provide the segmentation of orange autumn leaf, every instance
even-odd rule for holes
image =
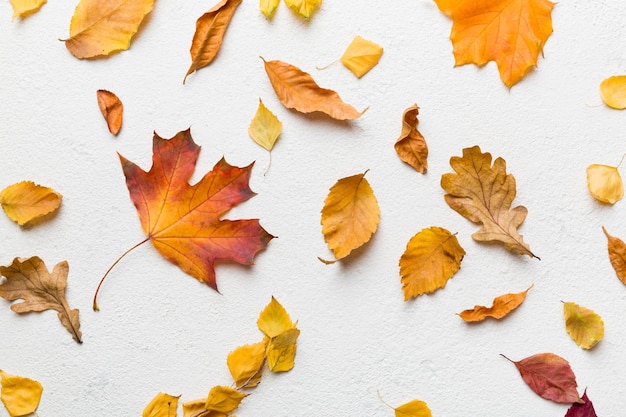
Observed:
[[[65,40],[66,48],[76,57],[82,59],[109,55],[114,52],[128,49],[132,38],[138,30],[146,15],[151,12],[155,0],[81,0],[76,8],[70,24],[70,38]]]
[[[31,14],[37,12],[45,3],[46,5],[47,0],[9,0],[14,10],[13,19],[17,17],[23,18]]]
[[[97,90],[97,99],[99,108],[107,124],[109,130],[113,135],[117,135],[122,127],[123,105],[120,99],[113,93],[109,91],[100,89],[102,90]]]
[[[604,336],[604,323],[601,317],[592,310],[572,302],[565,302],[563,308],[565,323],[567,332],[577,345],[584,349],[592,349]]]
[[[336,261],[348,256],[353,250],[368,242],[378,226],[380,215],[380,210],[377,200],[369,183],[364,177],[365,173],[341,179],[332,187],[325,201],[321,214],[322,232],[329,248],[333,251]],[[335,261],[326,261],[319,259],[326,263],[331,263]]]
[[[472,63],[482,66],[491,61],[496,61],[503,82],[510,88],[524,77],[527,72],[537,64],[538,55],[543,52],[543,46],[552,32],[551,12],[554,4],[548,0],[434,0],[440,10],[451,18],[453,22],[450,37],[457,66]]]
[[[352,106],[344,102],[335,91],[319,87],[309,74],[290,64],[278,60],[266,61],[261,56],[268,77],[278,98],[285,107],[296,110],[302,113],[321,112],[337,120],[352,120],[361,116],[365,111],[359,112]]]
[[[620,239],[609,234],[604,227],[602,227],[603,231],[607,237],[608,241],[608,249],[609,259],[612,266],[615,271],[617,276],[622,283],[626,285],[626,244]]]
[[[196,23],[196,29],[190,50],[192,62],[184,78],[183,83],[184,84],[188,75],[201,68],[210,64],[217,54],[220,48],[227,28],[238,6],[241,4],[242,0],[222,0],[210,10],[199,18]]]
[[[626,75],[620,75],[616,76],[612,76],[602,81],[600,85],[600,92],[603,102],[609,107],[620,110],[626,109]]]
[[[10,219],[16,222],[21,226],[28,226],[46,218],[46,216],[54,212],[60,207],[62,196],[50,188],[38,185],[31,181],[22,181],[7,187],[0,192],[0,204],[7,215]]]
[[[493,299],[492,307],[488,307],[476,305],[473,309],[465,310],[458,314],[465,322],[474,322],[481,321],[488,317],[499,319],[503,318],[522,304],[526,297],[527,293],[532,287],[532,285],[526,290],[519,293],[509,293],[497,297]]]
[[[411,166],[419,172],[425,174],[428,168],[428,164],[427,160],[428,154],[428,148],[425,139],[417,129],[419,122],[417,118],[419,111],[419,107],[415,104],[404,111],[402,119],[402,129],[400,137],[397,140],[394,147],[400,159]]]

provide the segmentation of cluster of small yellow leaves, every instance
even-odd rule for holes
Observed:
[[[34,413],[38,407],[43,390],[42,385],[37,381],[24,377],[12,375],[6,373],[0,370],[0,376],[1,380],[0,387],[0,398],[11,417],[16,417],[25,416]]]

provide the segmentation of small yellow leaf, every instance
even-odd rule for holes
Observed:
[[[364,173],[340,179],[332,188],[325,200],[321,215],[322,232],[329,248],[333,251],[335,258],[339,260],[347,256],[355,249],[368,242],[379,224],[380,210],[377,200],[370,185],[364,177]]]
[[[251,138],[258,144],[267,150],[271,151],[282,130],[282,124],[276,116],[271,111],[270,112],[259,98],[259,105],[256,113],[250,124],[248,131]]]
[[[14,10],[13,19],[17,17],[23,18],[39,10],[48,0],[10,0],[12,6]]]
[[[609,235],[605,228],[603,226],[602,228],[608,240],[608,249],[609,259],[612,266],[615,271],[618,278],[626,285],[626,244],[620,239],[616,237]]]
[[[610,77],[602,81],[600,85],[600,91],[602,99],[606,105],[612,108],[621,110],[626,108],[626,75],[619,75]]]
[[[402,286],[405,301],[423,294],[432,292],[445,286],[448,280],[458,271],[465,252],[458,242],[457,238],[445,229],[433,226],[422,230],[411,238],[407,245],[406,249],[399,261]]]
[[[613,204],[620,200],[623,196],[624,192],[622,179],[617,167],[598,164],[593,164],[587,167],[587,178],[588,188],[593,197],[602,202],[610,204]]]
[[[0,192],[0,204],[9,218],[16,222],[21,226],[26,225],[33,221],[57,210],[61,203],[62,196],[50,188],[44,187],[36,184],[31,181],[23,181],[9,186]]]
[[[302,17],[308,19],[311,15],[321,4],[323,0],[284,0],[286,5],[296,13]]]
[[[375,43],[358,36],[356,36],[345,51],[341,58],[341,62],[359,78],[360,78],[364,75],[378,63],[383,52],[383,48],[379,45]]]
[[[600,316],[593,311],[589,309],[572,302],[566,302],[563,307],[566,329],[571,338],[583,349],[592,349],[604,336],[604,324]]]
[[[255,344],[241,346],[230,352],[227,358],[227,363],[228,367],[237,387],[244,385],[247,387],[253,387],[259,384],[262,376],[261,368],[265,358],[266,342],[263,341]]]
[[[260,9],[263,14],[268,18],[272,17],[279,3],[279,0],[260,0]]]
[[[196,417],[204,411],[206,411],[205,406],[206,402],[206,398],[189,401],[182,404],[183,410],[183,417]]]
[[[146,407],[143,412],[142,417],[176,417],[177,413],[178,404],[178,400],[181,396],[174,396],[161,392],[156,395]]]
[[[300,330],[296,328],[292,328],[285,331],[268,342],[266,355],[269,369],[273,372],[285,372],[291,370],[294,365],[296,350],[296,341],[300,333]]]
[[[24,416],[35,412],[39,404],[43,389],[42,385],[37,381],[27,378],[8,374],[0,370],[1,383],[0,398],[11,417]]]
[[[492,307],[476,306],[472,309],[462,311],[459,315],[465,322],[475,322],[484,320],[487,317],[492,317],[496,319],[501,319],[507,315],[522,304],[526,297],[527,293],[533,285],[526,290],[519,293],[510,293],[499,296],[494,299]]]
[[[205,404],[205,410],[214,411],[227,414],[237,409],[240,403],[247,395],[240,392],[235,389],[225,386],[215,386],[210,391]]]
[[[259,329],[269,338],[273,338],[288,330],[293,328],[294,326],[288,314],[282,305],[272,296],[272,300],[264,309],[260,314],[257,323]]]
[[[425,402],[417,400],[413,400],[396,408],[395,409],[395,417],[432,417],[431,411]]]

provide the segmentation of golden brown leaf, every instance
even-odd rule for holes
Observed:
[[[602,99],[607,106],[616,109],[621,110],[626,108],[626,75],[619,75],[610,77],[602,81],[600,85],[600,92]]]
[[[359,112],[352,106],[344,102],[335,91],[319,87],[309,74],[290,64],[278,60],[266,61],[261,57],[264,62],[265,70],[278,98],[285,107],[296,110],[303,113],[322,112],[337,120],[352,120],[361,116],[365,111]]]
[[[608,249],[609,259],[613,268],[615,271],[618,278],[626,285],[626,244],[620,239],[609,234],[603,226],[602,228],[608,240]]]
[[[30,225],[34,223],[57,210],[61,204],[62,196],[50,188],[41,186],[36,184],[31,181],[23,181],[18,183],[11,185],[0,191],[0,203],[7,216],[21,226]]]
[[[64,261],[57,264],[51,274],[47,269],[43,261],[37,256],[26,259],[15,258],[12,264],[8,267],[0,266],[0,276],[4,276],[6,280],[0,287],[0,297],[10,301],[20,300],[24,301],[11,304],[11,310],[19,314],[31,312],[39,312],[51,309],[57,311],[59,319],[77,343],[82,343],[78,309],[70,309],[65,296],[66,282],[69,269],[68,263]]]
[[[600,316],[592,310],[572,302],[566,302],[563,307],[566,329],[572,340],[583,349],[592,349],[604,336],[604,324]]]
[[[17,18],[15,17],[23,18],[31,14],[37,12],[45,3],[46,5],[47,0],[10,0],[12,6],[14,10],[13,19]]]
[[[265,358],[266,342],[262,341],[254,344],[241,346],[230,352],[227,357],[227,365],[237,387],[252,387],[256,386],[260,383],[262,375],[261,368],[263,366]]]
[[[360,78],[368,72],[378,63],[383,52],[383,48],[379,45],[371,41],[365,39],[359,36],[356,36],[345,51],[341,58],[341,62],[359,78]]]
[[[109,130],[113,135],[117,135],[122,127],[123,105],[120,99],[112,92],[105,90],[97,90],[97,99],[99,108],[107,124]]]
[[[225,33],[232,18],[238,6],[241,4],[242,0],[222,0],[210,10],[199,18],[196,23],[196,29],[190,50],[191,58],[192,62],[184,78],[183,83],[184,84],[188,75],[201,68],[210,64],[217,54],[221,46]]]
[[[267,150],[271,151],[282,130],[282,124],[278,119],[271,111],[267,109],[263,102],[259,98],[259,105],[256,113],[248,129],[248,132],[251,138],[258,144]]]
[[[272,296],[271,302],[266,306],[259,316],[257,323],[258,328],[269,338],[273,338],[294,327],[289,315],[283,306]]]
[[[395,417],[432,417],[431,411],[425,402],[418,400],[413,400],[396,408],[395,409]]]
[[[494,298],[492,307],[488,307],[476,305],[473,309],[465,310],[458,314],[465,322],[472,322],[481,321],[488,317],[499,319],[503,318],[522,304],[526,297],[527,293],[532,287],[532,285],[526,290],[519,293],[508,293]]]
[[[321,4],[323,0],[284,0],[286,5],[292,10],[303,18],[308,19],[312,14]]]
[[[11,417],[25,416],[35,412],[38,407],[43,390],[42,385],[37,381],[27,378],[8,374],[0,370],[1,383],[0,384],[0,398]]]
[[[240,403],[247,395],[240,392],[235,389],[225,386],[215,386],[210,390],[205,406],[206,410],[219,412],[228,414],[237,409]]]
[[[273,15],[278,5],[280,0],[260,0],[260,6],[259,6],[261,11],[267,18],[271,18]]]
[[[594,198],[604,203],[613,204],[622,199],[624,192],[622,179],[617,167],[598,164],[593,164],[587,167],[587,177],[588,189]]]
[[[177,413],[178,403],[180,396],[174,396],[161,392],[156,395],[146,407],[142,413],[142,417],[176,417]]]
[[[285,372],[291,370],[294,365],[296,350],[296,342],[301,330],[294,327],[286,330],[274,338],[271,338],[267,344],[266,355],[269,369],[273,372]]]
[[[405,301],[426,293],[431,293],[440,288],[444,287],[449,279],[458,271],[465,252],[458,242],[457,238],[445,229],[433,226],[422,230],[411,238],[407,245],[406,249],[399,262],[402,286]]]
[[[397,140],[394,147],[400,159],[411,166],[419,172],[425,174],[428,168],[428,164],[427,160],[428,154],[428,148],[425,139],[417,128],[419,122],[417,117],[419,113],[419,107],[415,104],[404,111],[402,119],[402,129],[400,137]]]
[[[522,254],[537,258],[531,251],[517,230],[527,216],[527,210],[523,205],[510,209],[511,204],[516,194],[516,185],[515,178],[510,174],[506,174],[506,162],[501,158],[496,158],[492,168],[491,163],[492,158],[490,153],[482,153],[478,145],[471,148],[463,148],[463,157],[451,157],[450,164],[457,174],[450,173],[442,175],[441,186],[446,191],[445,200],[450,207],[469,220],[475,223],[482,224],[482,228],[471,236],[474,240],[491,242],[495,241],[503,243],[507,249]]]
[[[154,0],[81,0],[76,8],[70,24],[70,37],[65,42],[66,48],[76,57],[82,59],[108,55],[114,52],[128,49],[132,38],[139,28],[146,15],[150,13],[153,7]]]

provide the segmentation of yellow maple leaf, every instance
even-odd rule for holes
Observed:
[[[245,386],[246,387],[254,387],[260,383],[262,375],[261,368],[264,362],[266,347],[266,340],[255,344],[241,346],[230,352],[227,357],[227,365],[237,387]]]
[[[620,174],[618,170],[619,164],[617,167],[599,164],[592,164],[586,168],[587,176],[587,180],[588,188],[593,197],[599,201],[610,204],[613,204],[622,199],[624,193],[623,182]]]
[[[260,6],[259,6],[261,11],[267,18],[271,18],[273,15],[278,5],[280,0],[260,0]]]
[[[258,328],[269,338],[273,338],[294,327],[294,325],[284,307],[272,296],[271,302],[262,310],[257,321]]]
[[[142,417],[176,417],[177,413],[178,403],[179,396],[174,396],[160,392],[153,398],[143,411]]]
[[[0,370],[1,383],[0,384],[0,398],[11,417],[25,416],[35,412],[39,404],[43,389],[42,385],[37,381],[24,377],[12,375],[6,373]]]
[[[323,0],[284,0],[286,5],[296,13],[307,20],[312,14],[321,4]]]
[[[356,36],[345,51],[341,58],[341,62],[359,78],[360,78],[373,68],[379,61],[383,52],[383,48],[379,45],[371,41],[365,39],[359,36]]]
[[[32,224],[57,210],[61,204],[62,196],[50,188],[38,185],[31,181],[23,181],[9,186],[0,192],[0,204],[7,215],[10,218],[21,226]]]
[[[39,10],[48,0],[10,0],[12,6],[14,10],[13,19],[17,17],[23,18]]]
[[[259,105],[255,115],[250,124],[248,131],[250,137],[258,144],[267,150],[271,152],[275,143],[280,135],[282,130],[282,124],[279,120],[263,103],[261,99],[259,99]]]
[[[607,106],[616,109],[621,110],[626,108],[626,75],[620,75],[618,76],[612,76],[602,81],[600,85],[600,91],[602,99]]]
[[[235,389],[225,386],[215,386],[210,391],[205,404],[205,409],[211,411],[228,414],[237,409],[240,403],[247,395],[242,393]]]
[[[604,324],[600,316],[592,310],[572,302],[566,302],[563,307],[566,329],[571,338],[583,349],[592,349],[604,336]]]
[[[300,334],[300,330],[296,328],[292,328],[285,331],[275,337],[270,339],[267,344],[266,355],[269,369],[273,372],[285,372],[293,369],[296,352],[296,341]]]
[[[402,286],[405,301],[426,293],[431,293],[440,288],[444,287],[449,279],[458,271],[465,252],[458,242],[457,238],[445,229],[438,227],[431,227],[422,230],[411,238],[407,245],[406,249],[399,262]]]

